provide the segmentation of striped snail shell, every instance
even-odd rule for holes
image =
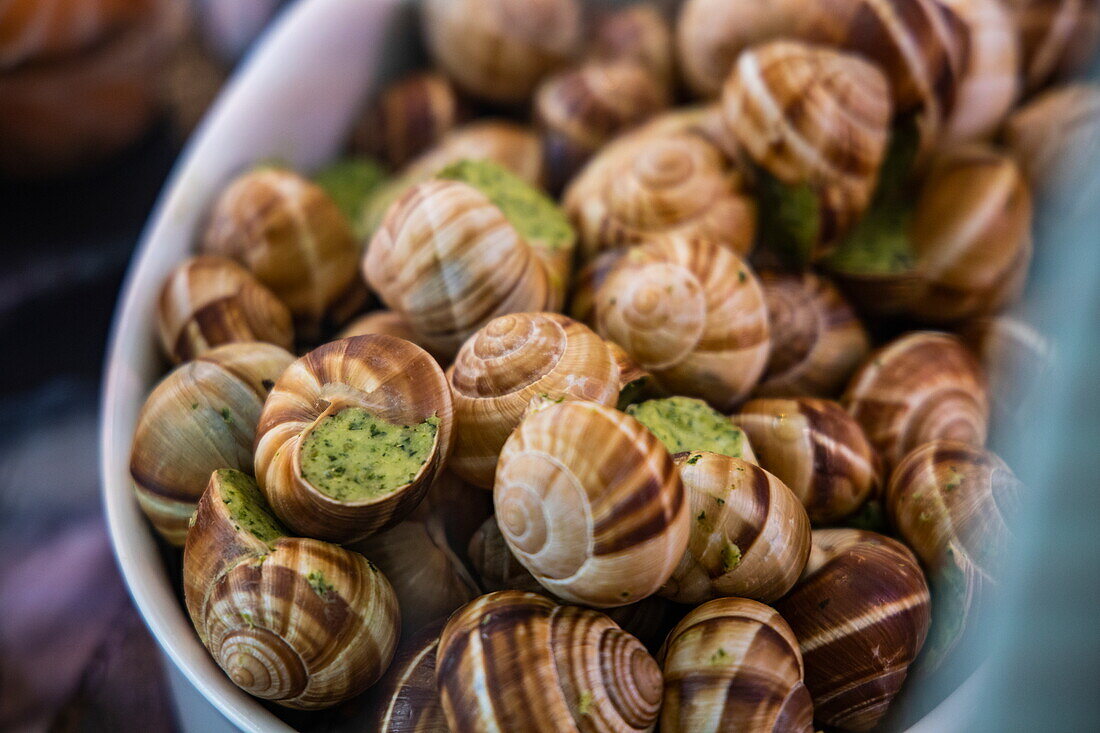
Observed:
[[[669,580],[661,590],[662,595],[676,602],[696,604],[719,596],[742,596],[769,602],[782,597],[798,581],[810,550],[810,522],[799,500],[779,479],[753,464],[738,458],[707,452],[678,453],[674,458],[690,502],[691,534],[687,550]]]
[[[1015,425],[1014,421],[1029,414],[1039,393],[1038,388],[1052,361],[1052,346],[1049,340],[1031,325],[1019,319],[1007,316],[997,316],[976,319],[966,324],[959,335],[978,358],[988,378],[990,400],[994,417],[993,428]]]
[[[581,8],[577,0],[427,0],[422,5],[422,26],[428,47],[435,62],[464,90],[487,101],[506,104],[520,103],[529,98],[541,78],[566,63],[576,50],[581,39],[582,25]]]
[[[793,274],[764,271],[757,273],[764,291],[772,337],[772,348],[764,375],[754,394],[760,396],[797,396],[830,397],[838,394],[870,351],[869,335],[853,309],[837,288],[824,278],[809,272]]]
[[[597,607],[623,606],[655,593],[671,574],[687,546],[690,529],[687,500],[673,461],[660,441],[637,420],[610,407],[580,400],[548,404],[528,415],[512,433],[501,452],[494,488],[494,503],[499,527],[515,557],[546,589],[561,599]]]
[[[384,677],[370,692],[371,730],[377,733],[449,733],[436,683],[436,663],[439,640],[444,624],[442,619],[425,627],[399,646],[395,656]]]
[[[770,347],[768,316],[762,288],[749,266],[730,250],[709,241],[677,239],[635,247],[622,258],[597,291],[595,317],[598,333],[618,344],[669,393],[698,397],[720,410],[730,410],[755,387],[766,366]]]
[[[789,595],[774,605],[796,635],[805,665],[805,683],[813,698],[815,720],[821,725],[856,731],[871,731],[886,712],[905,679],[910,665],[924,644],[930,621],[930,595],[923,573],[911,551],[897,541],[876,533],[850,529],[814,530],[813,545],[804,575]]]
[[[594,313],[596,293],[627,249],[604,250],[579,269],[572,281],[572,290],[569,300],[569,312],[572,317],[592,327],[596,326]]]
[[[720,598],[708,602],[691,611],[671,632],[662,651],[664,679],[664,698],[660,723],[662,733],[716,733],[739,730],[767,733],[812,733],[813,708],[810,696],[803,682],[803,661],[794,632],[775,610],[756,601],[740,598]]]
[[[732,419],[746,432],[761,465],[786,484],[806,508],[810,519],[816,523],[833,523],[853,513],[870,497],[878,495],[881,481],[880,460],[857,422],[836,402],[812,398],[765,398],[748,401]]]
[[[997,312],[1013,301],[1023,290],[1032,254],[1032,200],[1027,183],[1019,167],[1011,157],[985,145],[970,145],[956,148],[935,160],[924,182],[913,216],[911,232],[920,285],[909,309],[916,318],[929,323],[950,323]]]
[[[426,352],[409,342],[381,334],[339,340],[323,345],[294,362],[279,379],[263,407],[256,433],[255,462],[257,480],[276,515],[291,529],[308,536],[342,542],[355,541],[397,523],[417,506],[443,466],[453,441],[453,403],[443,370]]]
[[[955,649],[973,624],[980,605],[988,603],[999,582],[1014,537],[1009,524],[1019,503],[1020,483],[999,457],[980,448],[950,441],[932,441],[913,450],[895,469],[886,493],[886,507],[892,523],[928,569],[933,591],[933,623],[926,663],[934,669]]]
[[[643,67],[667,92],[672,90],[674,82],[674,40],[670,24],[659,9],[652,4],[643,2],[609,11],[598,17],[592,25],[587,44],[587,57],[601,61],[630,61]]]
[[[174,268],[165,281],[157,305],[158,332],[165,352],[175,364],[195,358],[222,344],[254,341],[271,343],[288,350],[293,349],[294,335],[290,311],[245,269],[232,260],[214,256],[199,256],[191,258]]]
[[[445,714],[452,733],[499,730],[538,733],[573,730],[603,733],[651,730],[661,706],[662,686],[661,670],[642,644],[600,612],[573,606],[561,606],[539,595],[511,590],[484,595],[456,612],[446,624],[438,647],[436,676]]]
[[[300,332],[311,338],[317,335],[322,323],[356,285],[356,262],[358,249],[347,217],[321,187],[291,171],[261,166],[233,180],[217,199],[201,244],[202,253],[226,256],[243,264],[289,308]]]
[[[978,446],[983,445],[988,433],[989,399],[984,375],[975,358],[956,336],[935,332],[914,332],[902,336],[873,353],[853,378],[841,402],[860,425],[871,444],[879,453],[887,470],[896,465],[907,452],[924,443],[939,439],[954,440]]]
[[[501,448],[522,417],[532,398],[539,395],[554,399],[565,396],[614,406],[620,394],[620,375],[616,362],[603,339],[583,324],[556,313],[516,313],[495,318],[480,329],[463,345],[448,373],[455,405],[456,441],[447,466],[457,475],[478,486],[491,489]]]
[[[1007,0],[1006,5],[1012,10],[1020,36],[1022,48],[1023,74],[1027,91],[1036,91],[1052,81],[1073,76],[1085,69],[1093,59],[1100,42],[1100,6],[1093,0]]]
[[[603,148],[565,190],[563,206],[577,229],[582,259],[587,262],[605,250],[669,239],[697,237],[711,239],[743,255],[752,249],[756,228],[756,206],[744,190],[742,177],[716,143],[678,123],[667,130],[669,123],[662,120],[661,127],[653,127],[656,122],[624,136]]]
[[[776,190],[776,213],[795,206],[792,202],[807,196],[812,203],[798,206],[790,215],[808,221],[787,221],[790,216],[778,215],[769,220],[775,206],[761,206],[762,237],[773,246],[789,250],[787,254],[799,260],[816,260],[832,249],[863,213],[870,201],[886,151],[892,107],[886,79],[876,67],[858,57],[826,48],[785,40],[754,47],[741,55],[722,92],[722,111],[729,135],[771,183],[762,183],[766,191]]]
[[[130,470],[139,504],[159,533],[172,545],[183,546],[187,530],[187,523],[214,469],[233,468],[251,472],[255,430],[266,396],[274,383],[295,358],[284,349],[268,343],[238,343],[217,347],[171,371],[149,394],[138,417],[131,448]]]
[[[215,470],[199,504],[185,547],[183,564],[185,601],[201,641],[233,682],[251,694],[291,708],[312,709],[327,707],[357,695],[381,677],[392,657],[400,625],[396,598],[385,576],[361,555],[318,540],[291,537],[267,509],[253,480],[237,470]]]
[[[383,161],[393,169],[398,170],[419,155],[439,144],[457,124],[463,115],[463,109],[449,80],[439,72],[421,72],[409,75],[387,86],[369,106],[357,126],[353,140],[353,146],[376,159]]]

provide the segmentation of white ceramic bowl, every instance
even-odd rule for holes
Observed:
[[[293,729],[257,701],[240,690],[221,672],[199,641],[178,599],[152,533],[134,498],[128,467],[131,438],[141,404],[166,367],[157,353],[153,307],[162,282],[171,267],[191,253],[197,228],[214,197],[231,177],[257,160],[278,158],[308,172],[333,157],[344,141],[355,113],[373,85],[416,62],[419,44],[414,31],[413,2],[406,0],[302,0],[287,10],[223,93],[179,161],[144,232],[123,289],[109,349],[102,404],[101,443],[101,476],[110,534],[122,572],[137,607],[166,656],[203,697],[239,728],[251,731],[289,731]],[[958,693],[913,730],[953,731],[951,708],[964,704]]]

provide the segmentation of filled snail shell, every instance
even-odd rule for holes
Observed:
[[[422,25],[427,45],[434,60],[461,88],[473,95],[492,102],[511,104],[519,103],[529,98],[540,79],[568,61],[580,43],[582,30],[581,6],[576,0],[428,0],[422,4]]]
[[[723,117],[729,134],[768,180],[760,184],[775,192],[780,212],[803,191],[814,203],[797,207],[807,222],[793,223],[797,233],[783,231],[790,224],[783,215],[770,222],[771,206],[761,206],[762,237],[772,246],[793,251],[787,254],[800,260],[816,260],[828,252],[859,218],[870,201],[886,151],[892,108],[886,79],[876,67],[854,55],[791,41],[779,41],[752,48],[741,55],[722,92]]]
[[[679,238],[705,237],[744,255],[752,249],[756,229],[756,206],[744,190],[742,177],[718,145],[697,133],[680,129],[669,130],[652,128],[652,123],[609,144],[598,153],[568,187],[563,198],[564,207],[577,229],[582,260],[588,261],[604,251],[644,243]]]
[[[899,338],[872,354],[854,377],[841,401],[863,429],[867,438],[880,455],[888,472],[908,452],[921,444],[939,439],[954,440],[978,446],[983,445],[987,437],[989,414],[989,399],[984,375],[975,358],[956,336],[936,332],[913,332]]]
[[[591,157],[616,135],[643,122],[668,104],[668,91],[644,66],[628,61],[615,62],[590,62],[547,79],[540,85],[534,100],[534,115],[542,132],[551,191],[560,190]]]
[[[670,24],[659,9],[652,4],[642,2],[607,12],[596,19],[591,28],[586,50],[588,57],[599,61],[632,62],[644,67],[653,79],[662,85],[666,92],[672,90],[674,83],[674,41]]]
[[[583,324],[556,313],[516,313],[495,318],[479,330],[463,345],[447,374],[455,401],[456,441],[448,465],[457,475],[478,486],[491,489],[501,448],[520,420],[532,398],[539,395],[554,399],[566,396],[613,406],[617,404],[620,392],[620,376],[617,364],[603,339]]]
[[[893,473],[886,494],[886,508],[894,526],[928,569],[933,591],[933,624],[926,664],[936,668],[959,643],[974,621],[980,605],[988,602],[1001,577],[1008,550],[1014,538],[1009,524],[1019,503],[1020,483],[1000,458],[980,448],[950,441],[936,441],[920,446],[905,457]]]
[[[1013,12],[1021,38],[1024,80],[1028,91],[1036,91],[1051,81],[1072,76],[1087,68],[1100,44],[1100,8],[1094,0],[1009,0],[1005,3]]]
[[[781,481],[758,466],[740,459],[708,452],[679,453],[674,458],[690,502],[691,535],[686,553],[661,591],[662,595],[676,602],[694,604],[722,596],[739,596],[771,602],[787,593],[801,574],[810,550],[810,522],[799,500]]]
[[[335,545],[311,539],[290,537],[266,508],[252,479],[239,471],[225,469],[214,472],[199,505],[184,550],[185,600],[200,639],[233,682],[251,694],[291,708],[312,709],[327,707],[357,695],[381,677],[393,655],[399,628],[397,600],[385,576],[362,556]]]
[[[899,542],[876,533],[850,529],[814,530],[813,547],[804,575],[789,595],[774,605],[796,635],[805,665],[805,683],[814,701],[814,718],[818,724],[853,731],[871,731],[884,715],[905,680],[908,669],[924,644],[930,624],[930,598],[927,583],[913,553]]]
[[[251,170],[232,181],[216,201],[201,245],[202,253],[220,255],[236,260],[245,266],[289,308],[300,331],[310,338],[316,336],[323,321],[355,285],[358,248],[346,216],[320,186],[290,171],[268,167]]]
[[[660,390],[656,387],[652,374],[640,366],[624,349],[614,342],[608,340],[606,343],[613,359],[617,364],[619,375],[619,394],[616,406],[621,410],[625,410],[628,406],[648,396],[655,396]]]
[[[416,157],[439,144],[461,119],[463,112],[451,83],[444,75],[434,72],[423,72],[410,75],[388,86],[369,106],[357,126],[353,141],[355,148],[387,164],[394,170],[400,169]]]
[[[392,662],[384,677],[370,692],[371,730],[377,733],[450,733],[448,728],[436,684],[436,661],[440,635],[445,622],[441,620],[425,627],[399,646]]]
[[[139,503],[159,533],[173,545],[183,546],[188,520],[214,469],[233,468],[251,473],[254,432],[269,389],[295,358],[285,350],[272,344],[242,343],[220,346],[176,368],[157,385],[146,400],[139,415],[132,443],[130,469]]]
[[[534,129],[510,121],[495,119],[482,119],[459,127],[445,136],[440,143],[411,162],[403,171],[398,185],[403,188],[432,178],[445,168],[462,160],[489,160],[503,167],[530,185],[538,187],[546,183],[545,164],[540,138]]]
[[[623,606],[655,593],[671,574],[686,549],[690,531],[688,504],[678,473],[664,445],[637,420],[614,409],[590,402],[568,401],[548,404],[526,416],[506,442],[498,464],[494,489],[494,503],[499,527],[515,557],[548,591],[565,600],[597,607]]]
[[[790,397],[795,396],[830,397],[838,394],[870,350],[870,340],[866,330],[853,309],[835,286],[822,277],[809,272],[792,274],[764,271],[758,274],[764,291],[772,337],[772,348],[764,375],[754,394],[760,396]]]
[[[984,145],[971,145],[955,149],[936,160],[923,185],[913,216],[911,235],[920,284],[910,308],[912,315],[927,323],[949,323],[998,312],[1019,295],[1026,280],[1032,253],[1032,203],[1028,186],[1020,169],[1012,158]]]
[[[752,600],[739,598],[720,598],[708,602],[693,610],[671,632],[663,650],[664,694],[660,724],[663,733],[719,733],[723,731],[740,730],[764,733],[812,733],[813,705],[803,681],[803,661],[794,632],[774,609]]]
[[[749,400],[732,419],[747,433],[761,466],[773,473],[791,489],[805,507],[812,521],[823,524],[835,522],[855,512],[869,498],[880,492],[881,472],[880,460],[857,422],[836,402],[812,398],[769,398]]]
[[[542,596],[512,590],[484,595],[456,612],[447,623],[440,640],[437,656],[436,676],[445,714],[452,733],[499,730],[538,733],[569,730],[603,733],[651,730],[661,706],[662,681],[660,668],[641,643],[600,612],[573,606],[561,606]]]
[[[632,248],[616,265],[596,294],[595,318],[598,332],[621,346],[641,367],[651,372],[659,384],[670,393],[702,398],[719,410],[730,410],[754,388],[765,368],[770,348],[770,333],[763,291],[751,268],[732,251],[710,241],[677,239]]]
[[[340,542],[355,541],[397,523],[416,507],[442,468],[453,441],[453,403],[443,370],[426,352],[409,342],[381,334],[339,340],[323,345],[291,364],[279,379],[263,407],[256,432],[255,463],[257,480],[276,515],[291,529],[304,535]]]
[[[161,291],[157,311],[158,330],[164,351],[176,363],[193,359],[215,347],[229,343],[256,341],[272,343],[288,350],[293,349],[294,335],[290,312],[272,293],[235,261],[216,256],[199,256],[187,260],[170,273]]]

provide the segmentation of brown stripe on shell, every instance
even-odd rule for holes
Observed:
[[[424,628],[400,647],[384,678],[370,691],[371,723],[378,733],[446,733],[447,726],[436,683],[436,657],[443,621],[438,621]]]

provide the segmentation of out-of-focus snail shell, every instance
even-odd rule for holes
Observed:
[[[218,663],[235,684],[251,694],[291,708],[315,709],[329,706],[359,694],[381,677],[392,657],[400,625],[396,596],[382,573],[359,554],[318,540],[289,537],[267,511],[252,479],[240,472],[226,469],[214,472],[199,505],[183,552],[185,600],[198,635]]]
[[[653,4],[641,2],[607,12],[596,19],[591,28],[586,51],[589,57],[601,61],[631,61],[644,67],[666,92],[672,90],[674,82],[674,40],[670,24],[659,9]]]
[[[936,160],[924,183],[913,215],[912,242],[920,283],[919,290],[910,307],[912,314],[922,321],[932,323],[952,323],[976,316],[996,313],[1020,295],[1025,282],[1032,254],[1032,202],[1027,184],[1014,159],[985,145],[970,145],[954,149]]]
[[[449,733],[436,683],[436,664],[439,639],[444,623],[442,619],[424,628],[398,647],[396,655],[382,680],[370,692],[371,730],[377,733]]]
[[[231,182],[216,201],[201,247],[204,253],[226,256],[243,264],[289,308],[300,331],[309,339],[316,335],[324,319],[354,285],[358,248],[346,216],[320,186],[290,171],[265,166],[248,172]]]
[[[751,399],[732,420],[745,431],[761,466],[777,476],[800,499],[814,523],[832,523],[854,513],[869,497],[878,495],[881,481],[880,460],[857,422],[836,402],[812,398],[779,399]]]
[[[455,401],[456,441],[447,466],[457,475],[478,486],[491,489],[501,448],[522,417],[531,399],[538,395],[556,399],[566,396],[613,406],[617,404],[620,391],[620,376],[617,364],[603,339],[583,324],[557,313],[517,313],[496,318],[477,331],[462,347],[447,374]]]
[[[1014,13],[1022,44],[1023,72],[1027,91],[1036,91],[1051,81],[1072,76],[1085,69],[1093,59],[1100,42],[1100,6],[1093,0],[1009,0],[1005,3]]]
[[[756,228],[756,206],[743,189],[743,179],[720,148],[702,135],[680,129],[662,130],[648,125],[609,144],[595,156],[570,185],[563,196],[564,207],[577,229],[582,260],[590,260],[605,250],[669,239],[698,237],[710,239],[743,255],[752,249]]]
[[[739,598],[720,598],[701,605],[686,616],[671,632],[663,650],[664,694],[660,724],[663,733],[716,733],[739,730],[767,733],[812,733],[813,705],[803,681],[803,661],[794,632],[774,609],[752,600]]]
[[[417,156],[434,147],[457,125],[462,115],[461,105],[449,80],[438,72],[423,72],[410,75],[388,86],[368,107],[356,129],[353,140],[354,147],[387,164],[393,169],[400,169]]]
[[[534,101],[534,115],[542,132],[551,191],[560,190],[591,157],[616,135],[643,122],[668,105],[668,93],[664,85],[644,67],[634,62],[590,62],[547,79],[540,85]]]
[[[461,88],[476,96],[492,102],[514,104],[528,99],[541,78],[566,63],[577,50],[582,34],[582,12],[578,0],[426,0],[422,6],[422,25],[427,45],[434,60]]]
[[[401,315],[390,310],[382,309],[360,316],[350,323],[338,334],[337,339],[376,334],[381,334],[399,338],[416,343],[418,335]]]
[[[384,335],[367,335],[327,343],[304,356],[287,368],[266,400],[256,432],[255,463],[257,481],[276,514],[289,527],[301,534],[341,542],[355,541],[399,522],[416,507],[442,468],[453,442],[453,406],[450,390],[441,368],[425,351],[407,341]],[[321,492],[303,476],[301,449],[318,423],[349,408],[358,408],[379,419],[398,425],[416,425],[435,417],[438,421],[429,455],[410,482],[376,497],[343,501]]]
[[[549,404],[528,415],[510,436],[500,456],[494,489],[494,503],[499,527],[514,555],[548,591],[560,598],[597,607],[623,606],[655,593],[668,578],[685,551],[691,527],[685,493],[672,459],[660,441],[637,420],[612,408],[589,402],[570,401]]]
[[[730,410],[754,388],[765,368],[770,347],[770,334],[763,290],[749,266],[730,250],[706,240],[676,239],[632,248],[618,263],[597,292],[595,319],[599,333],[620,345],[641,367],[651,372],[662,387],[670,393],[702,398],[719,410]]]
[[[1003,425],[1014,426],[1013,420],[1026,415],[1039,391],[1042,376],[1050,366],[1052,357],[1052,345],[1042,334],[1026,322],[1007,316],[980,318],[966,324],[960,333],[961,337],[977,356],[987,376],[989,387],[989,394],[994,416],[993,427],[998,428]]]
[[[930,620],[930,597],[926,581],[914,554],[900,542],[876,533],[850,529],[814,530],[813,547],[804,575],[791,593],[774,605],[797,636],[805,668],[805,683],[813,698],[816,723],[853,731],[871,731],[884,715],[904,681],[911,663],[920,651],[927,636]]]
[[[542,596],[513,590],[484,595],[456,612],[448,622],[439,641],[436,676],[444,710],[452,733],[496,730],[541,733],[569,730],[603,733],[651,730],[661,706],[662,681],[660,668],[641,643],[600,612],[574,606],[560,606]]]
[[[781,481],[758,466],[740,459],[708,452],[677,453],[675,461],[690,502],[691,536],[686,553],[661,591],[661,595],[681,603],[698,603],[721,596],[741,596],[768,602],[778,599],[790,590],[802,572],[810,550],[810,522],[799,500]]]
[[[508,546],[494,516],[488,518],[472,537],[468,546],[468,555],[483,588],[488,591],[512,590],[545,593],[543,588],[515,557]]]
[[[799,396],[832,397],[840,391],[870,350],[870,340],[867,332],[854,310],[835,287],[825,279],[810,272],[791,274],[767,271],[757,273],[764,291],[772,337],[772,348],[765,373],[754,394],[760,396]]]
[[[956,336],[936,332],[913,332],[899,338],[872,354],[854,377],[841,401],[860,425],[872,446],[876,448],[887,472],[912,449],[924,443],[939,439],[955,440],[978,446],[984,445],[988,430],[989,401],[985,377],[976,359]]]
[[[272,343],[288,350],[293,349],[294,335],[290,312],[274,294],[255,279],[251,273],[232,260],[214,256],[199,256],[187,260],[173,269],[164,283],[157,305],[158,330],[165,353],[176,363],[193,359],[215,347],[229,343],[256,341]]]
[[[920,446],[905,457],[893,473],[886,495],[886,509],[895,528],[927,567],[933,590],[933,628],[925,666],[937,667],[971,630],[980,605],[988,603],[1000,579],[1013,535],[1009,524],[1019,503],[1020,483],[1000,458],[980,448],[950,441],[936,441]]]
[[[572,281],[572,290],[569,300],[569,312],[572,317],[594,328],[596,323],[594,314],[596,293],[625,252],[626,248],[603,251],[578,270]]]
[[[863,213],[877,184],[878,172],[886,151],[892,108],[887,80],[875,66],[853,55],[797,42],[779,41],[752,48],[741,55],[722,92],[723,116],[729,133],[751,161],[786,186],[808,186],[818,200],[816,233],[808,257],[815,260],[827,252]]]
[[[175,369],[152,390],[139,415],[132,443],[130,468],[138,501],[155,528],[173,545],[183,546],[188,520],[212,473],[218,468],[232,468],[252,472],[252,451],[255,429],[269,389],[295,358],[279,346],[262,343],[239,343],[217,347]]]
[[[524,238],[495,204],[477,188],[459,181],[439,180],[418,184],[391,208],[370,244],[362,265],[367,281],[389,307],[403,316],[435,352],[453,355],[467,338],[495,317],[511,313],[555,310],[564,296],[565,283],[558,273],[553,273],[534,242]]]

